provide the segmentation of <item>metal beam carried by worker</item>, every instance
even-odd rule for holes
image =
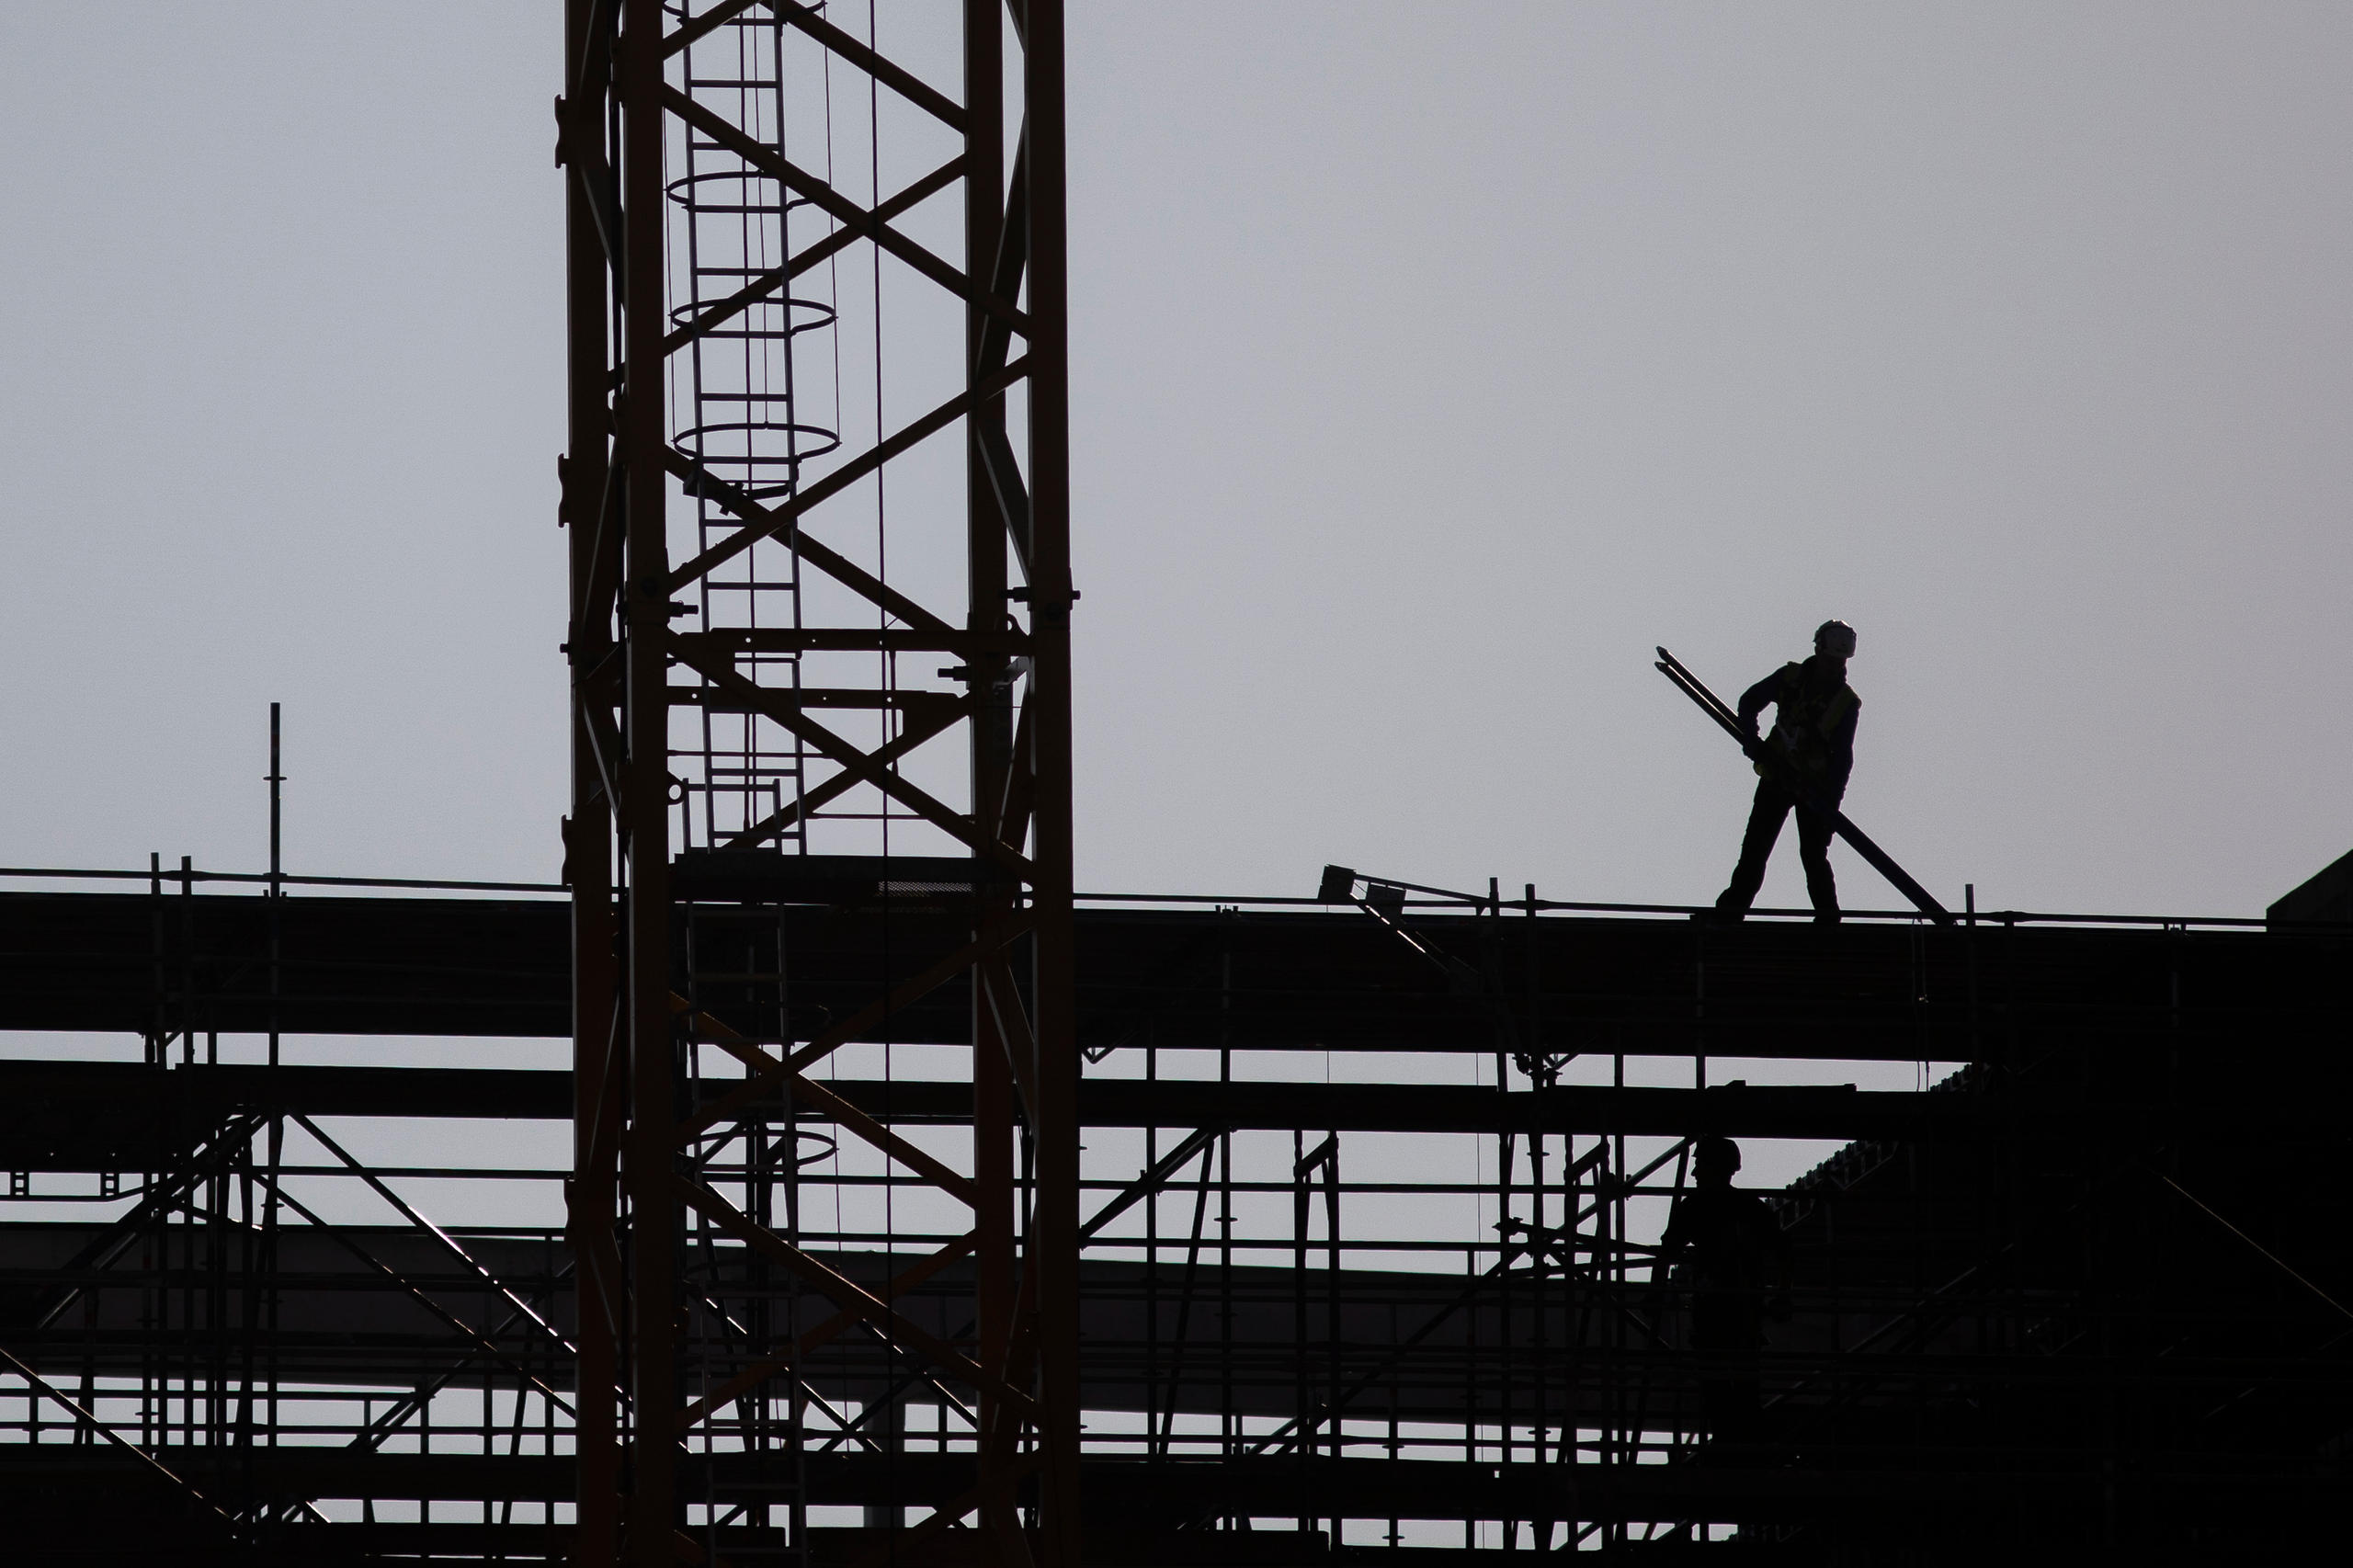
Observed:
[[[1826,849],[1833,835],[1845,840],[1925,914],[1944,924],[1954,916],[1842,812],[1839,804],[1852,764],[1859,700],[1846,681],[1846,664],[1857,647],[1854,630],[1835,619],[1817,629],[1813,657],[1787,665],[1745,692],[1737,711],[1724,703],[1662,645],[1655,666],[1733,738],[1755,765],[1759,779],[1738,864],[1716,907],[1727,918],[1743,918],[1755,899],[1779,829],[1794,807],[1798,817],[1801,856],[1817,920],[1835,923],[1841,915]],[[1776,707],[1776,723],[1770,735],[1759,735],[1758,718],[1768,705]]]

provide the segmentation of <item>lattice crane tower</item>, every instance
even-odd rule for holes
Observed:
[[[569,551],[574,798],[565,839],[574,915],[576,1126],[570,1219],[579,1293],[579,1562],[682,1562],[716,1504],[680,1479],[740,1452],[766,1467],[768,1489],[728,1516],[774,1525],[781,1552],[805,1560],[807,1531],[792,1496],[807,1359],[846,1332],[881,1336],[948,1399],[971,1399],[979,1484],[959,1503],[1002,1560],[1076,1564],[1077,1149],[1073,1007],[1063,59],[1060,0],[966,0],[939,8],[956,36],[888,37],[896,17],[779,0],[569,0],[558,157],[568,188],[569,439],[561,485]],[[857,1014],[812,1020],[790,1004],[787,954],[764,970],[741,938],[697,923],[690,878],[710,872],[773,879],[880,864],[879,874],[964,889],[971,942],[923,971],[885,974]],[[948,984],[970,984],[975,1135],[964,1169],[827,1096],[809,1071],[844,1044],[887,1038],[891,1015]],[[933,1185],[968,1230],[883,1285],[799,1244],[792,1173],[807,1112]],[[972,1258],[975,1335],[954,1343],[898,1311],[892,1290]],[[713,1237],[748,1264],[713,1270]],[[1035,1512],[1026,1528],[1016,1497],[1035,1475]]]

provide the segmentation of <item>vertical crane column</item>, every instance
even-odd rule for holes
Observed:
[[[623,0],[616,75],[620,102],[620,170],[623,210],[621,355],[615,448],[622,476],[622,776],[616,819],[625,870],[622,1000],[628,1042],[628,1126],[621,1151],[621,1188],[628,1225],[630,1441],[623,1539],[625,1560],[638,1568],[666,1568],[676,1559],[676,1366],[680,1336],[676,1308],[678,1203],[673,1192],[676,1051],[671,994],[669,871],[667,650],[670,594],[666,533],[669,479],[665,472],[664,209],[663,0]]]
[[[975,1290],[974,1316],[982,1364],[1006,1376],[1017,1316],[1013,1039],[995,1016],[985,979],[972,987]],[[1016,507],[1000,505],[995,465],[1007,449],[1005,398],[1000,394],[979,401],[966,425],[968,633],[975,637],[1001,634],[1012,622],[1007,545],[1021,528]],[[1006,188],[1003,0],[964,0],[965,179],[975,191]],[[975,823],[989,840],[1003,843],[1008,829],[1015,736],[1010,659],[1002,652],[977,648],[970,661],[972,689],[983,699],[970,748]],[[996,200],[968,200],[965,207],[966,276],[998,280],[1027,237],[1007,229],[1006,213]],[[1013,1412],[984,1390],[977,1404],[983,1458],[1002,1467],[1011,1461],[1019,1426]],[[1009,1488],[983,1499],[983,1525],[993,1546],[1017,1560],[1026,1552]],[[966,309],[965,361],[976,380],[1002,338],[987,312],[972,302]],[[1013,917],[1013,901],[1005,883],[992,881],[978,891],[973,933]]]
[[[614,1568],[619,1537],[618,1324],[611,1308],[624,1296],[613,1251],[620,1098],[610,1081],[620,1040],[611,788],[608,761],[614,630],[608,608],[620,564],[619,500],[610,457],[610,276],[618,263],[617,201],[606,147],[612,40],[604,0],[566,0],[564,96],[558,100],[557,163],[566,169],[567,448],[561,468],[561,513],[569,545],[568,626],[564,650],[571,671],[571,812],[565,820],[563,879],[573,892],[574,1140],[573,1179],[567,1183],[567,1233],[574,1252],[578,1355],[574,1416],[580,1568]]]
[[[1074,598],[1069,558],[1066,184],[1063,0],[1027,0],[1023,55],[1029,186],[1025,212],[1029,228],[1030,559],[1032,756],[1035,822],[1033,885],[1038,1065],[1034,1134],[1036,1189],[1030,1259],[1037,1272],[1040,1437],[1043,1457],[1040,1526],[1048,1560],[1073,1568],[1079,1563],[1078,1470],[1080,1437],[1078,1286],[1080,1146],[1076,1104],[1080,1068],[1075,1037],[1070,620]]]

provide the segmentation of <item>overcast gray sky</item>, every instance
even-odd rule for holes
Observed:
[[[1551,896],[1703,902],[1728,870],[1751,778],[1648,662],[1664,641],[1727,695],[1802,651],[1825,615],[1858,625],[1863,717],[1851,812],[1940,895],[2024,907],[2248,915],[2353,844],[2353,753],[2340,693],[2353,646],[2347,122],[2353,10],[2340,6],[1074,5],[1070,48],[1082,883],[1097,890],[1307,893],[1325,859],[1442,884],[1535,881]],[[551,877],[563,780],[560,178],[551,161],[560,7],[548,4],[0,6],[0,492],[6,864],[260,863],[267,701],[287,703],[293,868],[343,873]],[[1849,903],[1893,898],[1848,857]],[[1766,899],[1802,900],[1788,848]]]

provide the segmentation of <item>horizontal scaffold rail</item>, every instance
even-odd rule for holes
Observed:
[[[2143,1097],[2130,1082],[2100,1096],[2008,1098],[1981,1093],[1859,1090],[1849,1085],[1568,1086],[1506,1091],[1465,1085],[1247,1082],[1087,1078],[1078,1090],[1083,1127],[1496,1134],[1500,1133],[1982,1142],[2028,1134],[2244,1140],[2333,1135],[2342,1114],[2322,1101],[2259,1093],[2259,1085],[2222,1084],[2186,1103]],[[0,1168],[28,1171],[118,1171],[153,1167],[238,1111],[317,1116],[561,1120],[569,1108],[569,1074],[520,1069],[224,1065],[156,1068],[124,1062],[0,1062]],[[824,1089],[874,1121],[896,1125],[966,1125],[972,1115],[970,1085],[944,1081],[834,1079]],[[826,1105],[778,1091],[739,1108],[740,1113],[822,1124],[837,1119]],[[704,1080],[705,1096],[717,1100],[735,1081]]]
[[[1081,909],[1076,926],[1080,1044],[1093,1056],[1122,1048],[1492,1052],[1515,1031],[1552,1054],[1694,1055],[1932,1062],[1982,1061],[2018,1028],[2095,1033],[2121,1046],[2157,1049],[2181,1033],[2228,1032],[2265,1053],[2336,1048],[2353,964],[2353,931],[2196,930],[1980,923],[1943,928],[1855,922],[1831,928],[1756,922],[1727,930],[1672,919],[1516,915],[1506,903],[1499,915],[1406,914],[1404,925],[1457,967],[1442,971],[1359,912]],[[161,1033],[219,1031],[548,1038],[570,1032],[568,907],[544,900],[244,896],[183,893],[167,881],[157,894],[0,892],[0,1028]],[[796,965],[795,1028],[803,1039],[962,945],[970,916],[949,898],[782,906],[779,929]],[[881,1017],[861,1038],[911,1044],[961,1042],[970,1034],[970,986],[959,982]],[[273,901],[279,949],[278,994],[269,988]]]

